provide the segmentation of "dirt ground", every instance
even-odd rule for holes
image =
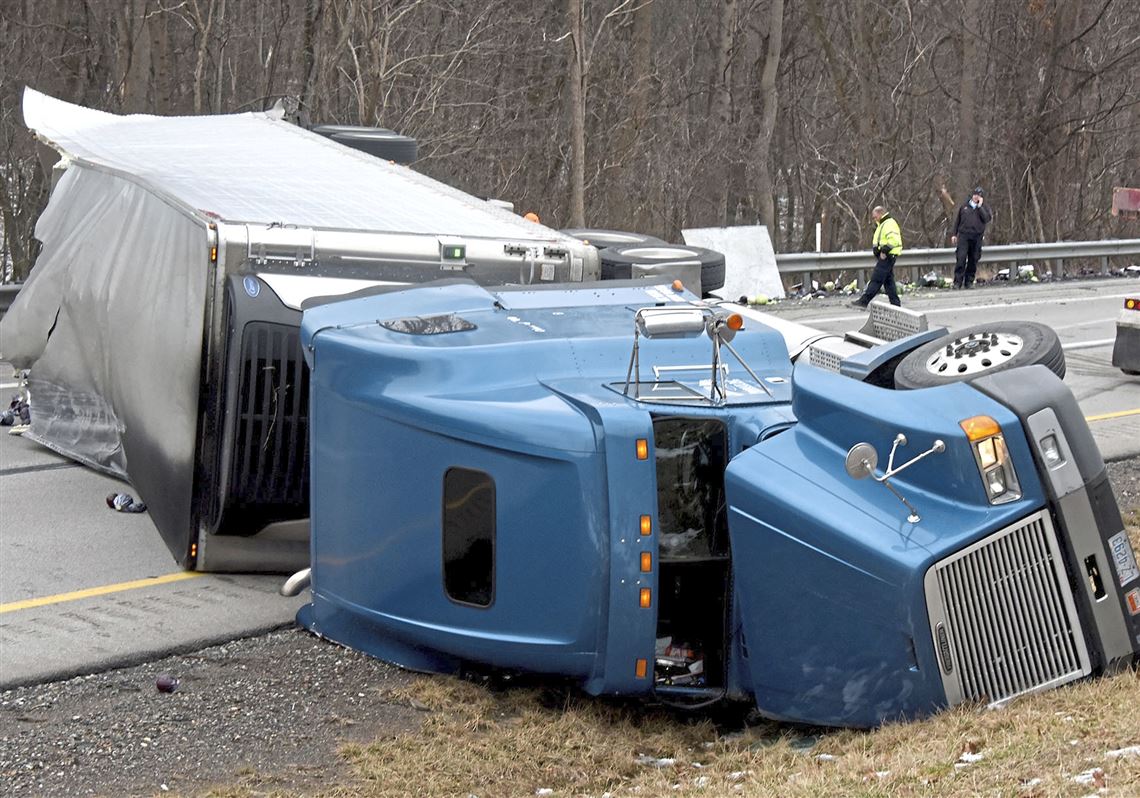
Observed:
[[[238,785],[298,795],[353,781],[354,775],[337,750],[345,742],[364,742],[417,728],[424,709],[392,694],[417,677],[319,639],[295,628],[128,668],[0,693],[0,794],[45,796],[198,794],[213,786]],[[1132,523],[1140,523],[1140,458],[1108,465],[1120,506]],[[156,690],[156,680],[164,674],[180,680],[170,693]]]

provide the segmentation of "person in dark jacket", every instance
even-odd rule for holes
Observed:
[[[954,275],[954,288],[968,289],[972,287],[981,253],[981,246],[986,227],[992,220],[993,216],[989,208],[984,205],[984,191],[980,186],[973,189],[971,198],[958,209],[952,232],[951,243],[956,245],[956,263]]]

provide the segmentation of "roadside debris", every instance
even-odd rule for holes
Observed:
[[[164,693],[172,693],[176,691],[180,684],[180,679],[168,673],[163,673],[158,676],[155,683],[157,690]]]
[[[30,404],[21,396],[18,395],[13,397],[7,409],[0,413],[0,426],[4,426],[13,427],[12,434],[18,434],[15,430],[21,428],[26,429],[30,423]]]
[[[106,496],[106,502],[108,507],[118,512],[133,513],[141,513],[147,510],[146,504],[140,501],[136,501],[130,494],[120,493],[113,493]]]

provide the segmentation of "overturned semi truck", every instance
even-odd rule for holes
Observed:
[[[35,230],[43,248],[36,267],[1,325],[2,357],[28,372],[33,421],[27,436],[73,459],[132,482],[176,561],[187,569],[286,572],[307,564],[309,483],[308,376],[299,345],[300,312],[305,301],[387,283],[415,283],[458,275],[486,284],[536,284],[599,279],[600,267],[596,248],[415,172],[288,123],[276,112],[194,117],[119,116],[72,105],[27,89],[22,112],[53,167],[53,192]]]
[[[969,701],[998,703],[1133,663],[1140,648],[1140,572],[1092,435],[1055,362],[1022,366],[1040,325],[957,336],[923,328],[919,316],[876,305],[864,332],[839,338],[695,296],[676,285],[634,282],[496,289],[456,281],[362,295],[305,309],[300,337],[311,374],[312,570],[289,581],[289,591],[310,584],[312,598],[297,617],[312,632],[408,668],[438,673],[478,668],[566,676],[592,694],[628,695],[691,706],[724,700],[749,701],[771,719],[867,727]],[[901,390],[903,383],[922,373],[931,387]],[[1046,344],[1035,358],[1050,361],[1054,349]]]

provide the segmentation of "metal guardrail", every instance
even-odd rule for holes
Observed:
[[[1060,277],[1064,273],[1063,264],[1065,260],[1101,258],[1103,273],[1108,271],[1107,258],[1140,255],[1140,239],[1056,242],[1029,244],[989,245],[983,247],[981,263],[1054,261],[1055,271]],[[849,271],[868,270],[874,267],[874,258],[868,250],[855,252],[783,253],[775,257],[780,274],[789,274],[844,270]],[[954,248],[904,250],[896,262],[896,268],[928,269],[942,267],[954,267],[956,258]]]
[[[1037,243],[984,246],[981,263],[1032,261],[1053,261],[1057,266],[1058,277],[1064,274],[1064,260],[1101,258],[1102,272],[1108,273],[1108,258],[1140,255],[1140,238],[1090,241]],[[782,274],[806,274],[828,271],[864,272],[874,267],[874,257],[867,251],[850,252],[828,252],[782,253],[776,255],[777,269]],[[956,260],[956,250],[952,248],[906,249],[896,261],[896,269],[909,268],[917,272],[933,268],[954,267]],[[0,317],[10,306],[22,284],[2,284],[0,288]]]

